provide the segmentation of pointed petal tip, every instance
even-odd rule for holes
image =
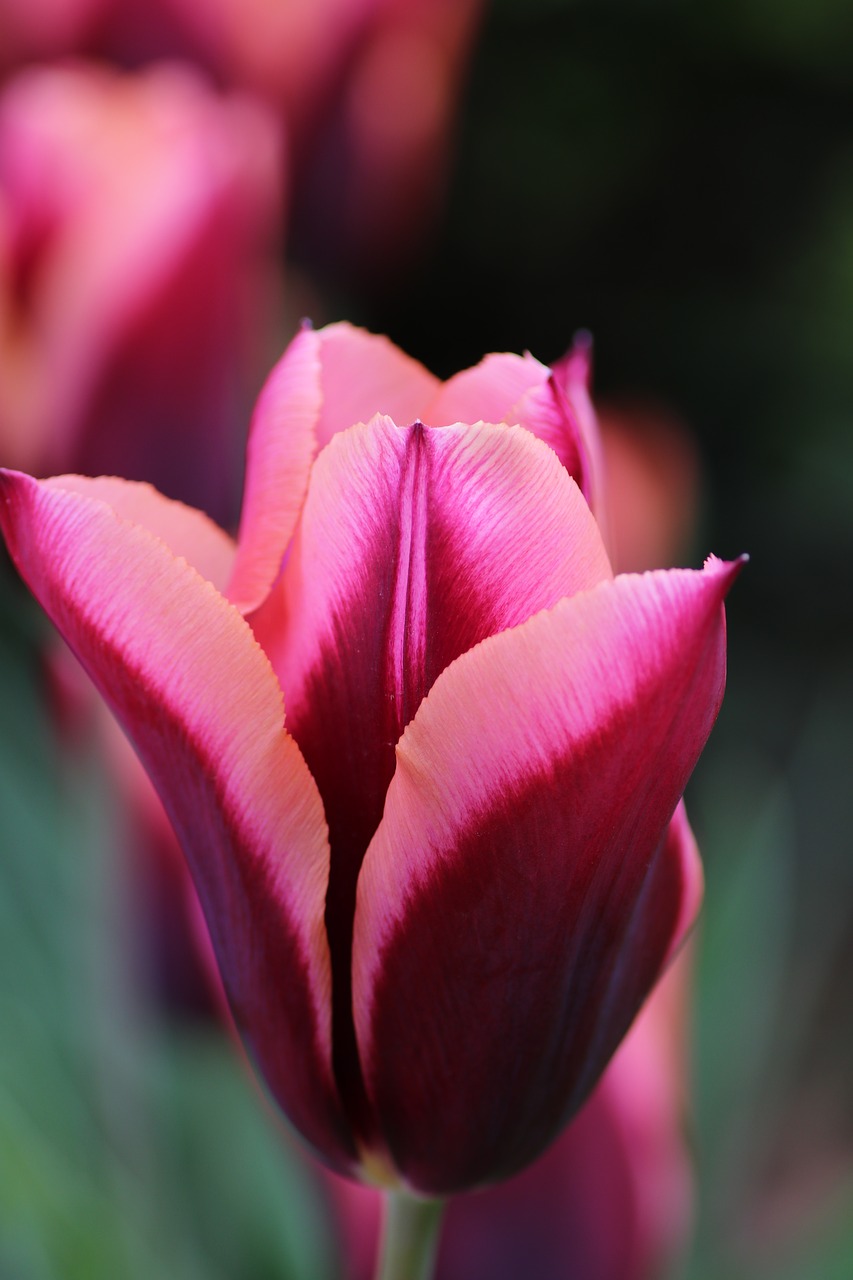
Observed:
[[[727,594],[729,590],[739,576],[745,565],[750,561],[748,553],[744,553],[732,560],[724,560],[711,553],[707,558],[703,566],[705,573],[721,578],[723,587],[723,594]]]
[[[592,383],[592,372],[594,353],[594,342],[592,333],[587,328],[581,328],[573,334],[571,345],[565,355],[553,364],[552,368],[557,374],[559,379],[569,383],[581,384],[588,393]]]
[[[17,494],[28,485],[36,484],[34,478],[27,473],[10,468],[0,467],[0,503],[6,506],[10,505]],[[0,518],[2,518],[2,508],[0,508]]]
[[[590,330],[586,328],[580,328],[574,333],[572,341],[572,353],[579,356],[584,355],[587,359],[591,361],[594,347],[594,341],[593,336]]]

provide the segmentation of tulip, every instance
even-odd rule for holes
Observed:
[[[277,129],[263,109],[245,99],[219,97],[191,70],[164,66],[136,76],[80,65],[22,72],[0,97],[0,462],[42,474],[67,469],[114,472],[152,481],[174,496],[231,518],[237,505],[230,478],[238,468],[235,444],[240,399],[257,353],[247,339],[249,313],[260,313],[269,287],[259,279],[279,206]]]
[[[252,425],[243,515],[236,545],[204,516],[135,483],[65,476],[41,483],[20,473],[0,472],[0,523],[17,566],[125,727],[164,801],[193,873],[235,1024],[275,1099],[309,1145],[336,1171],[425,1196],[445,1196],[512,1175],[537,1156],[582,1105],[695,916],[702,887],[697,854],[676,807],[721,704],[725,659],[723,599],[740,565],[709,559],[703,571],[673,570],[614,579],[597,524],[581,491],[543,435],[583,468],[584,440],[548,370],[530,357],[496,356],[443,385],[386,341],[335,325],[298,334],[261,395]],[[465,422],[474,387],[492,424]]]

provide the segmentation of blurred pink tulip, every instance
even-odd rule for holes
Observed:
[[[157,58],[182,58],[207,68],[219,83],[248,90],[265,101],[286,123],[291,146],[292,190],[303,240],[317,259],[373,275],[390,270],[428,227],[443,199],[457,109],[469,55],[486,0],[221,0],[58,0],[0,0],[0,72],[34,56],[92,55],[135,67]]]
[[[312,128],[304,133],[309,142],[301,154],[297,199],[301,239],[315,261],[372,284],[391,278],[402,260],[417,248],[443,206],[452,157],[454,136],[467,67],[485,0],[375,0],[363,8],[362,28]]]
[[[485,0],[278,0],[157,0],[163,32],[160,52],[169,51],[168,40],[183,40],[182,53],[191,48],[193,56],[213,69],[223,82],[246,87],[283,107],[297,140],[313,137],[322,118],[329,119],[350,92],[389,93],[383,100],[386,107],[394,106],[395,114],[382,122],[385,132],[409,128],[407,118],[423,122],[425,114],[444,113],[455,90]],[[116,29],[129,24],[131,5],[112,0]],[[391,83],[368,88],[364,79],[377,80],[379,71]],[[408,87],[405,97],[399,96],[404,84]]]
[[[304,1138],[334,1169],[428,1193],[451,1194],[511,1175],[540,1154],[584,1102],[696,914],[702,874],[679,799],[720,706],[725,664],[723,599],[739,567],[710,559],[703,572],[669,571],[614,580],[598,529],[581,494],[554,452],[517,423],[524,415],[578,460],[584,451],[547,373],[530,358],[497,357],[443,386],[386,341],[338,326],[299,334],[267,383],[253,420],[243,515],[237,545],[200,514],[130,482],[65,477],[43,483],[4,471],[0,519],[13,560],[123,723],[166,803],[196,881],[234,1020],[274,1097]],[[477,387],[482,405],[511,406],[500,425],[464,425],[459,410]]]
[[[689,433],[671,410],[659,405],[628,401],[598,406],[608,495],[608,543],[612,558],[619,571],[631,572],[653,567],[667,567],[688,553],[696,523],[699,504],[699,461]]]
[[[260,327],[272,301],[264,275],[281,207],[278,132],[266,111],[246,99],[218,97],[191,70],[161,66],[136,76],[80,65],[24,72],[7,86],[0,102],[0,460],[41,474],[62,469],[123,474],[154,482],[166,492],[225,516],[234,514],[234,474],[239,475],[242,404],[259,357]]]

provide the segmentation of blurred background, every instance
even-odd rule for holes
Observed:
[[[583,329],[594,337],[593,391],[605,434],[614,502],[639,492],[648,544],[622,543],[624,568],[751,554],[729,603],[729,686],[722,714],[686,797],[706,866],[706,902],[693,949],[682,1106],[695,1190],[672,1242],[629,1264],[545,1259],[536,1274],[596,1280],[844,1280],[853,1274],[853,627],[853,9],[843,0],[643,0],[334,0],[241,5],[224,0],[161,0],[150,6],[110,0],[0,0],[0,463],[46,474],[66,468],[143,477],[234,526],[250,407],[265,374],[304,314],[318,324],[343,317],[388,335],[444,378],[493,350],[525,351],[551,363]],[[0,1277],[318,1278],[355,1275],[354,1208],[303,1162],[222,1032],[187,930],[181,883],[156,815],[77,673],[4,557],[0,582]]]

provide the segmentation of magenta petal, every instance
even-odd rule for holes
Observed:
[[[357,876],[365,850],[381,818],[387,788],[394,771],[396,741],[439,675],[453,660],[487,636],[523,621],[536,612],[611,575],[597,527],[580,493],[549,450],[520,428],[477,426],[400,428],[382,418],[340,435],[318,456],[296,539],[280,585],[253,623],[269,652],[284,692],[290,730],[301,748],[322,795],[330,831],[332,864],[327,913],[334,976],[335,1048],[339,1079],[358,1076],[349,993],[351,934]],[[266,626],[270,610],[286,619],[286,626]]]
[[[551,390],[560,421],[557,430],[567,448],[576,448],[583,475],[575,476],[597,517],[607,539],[606,518],[606,487],[602,442],[597,418],[590,394],[592,354],[591,338],[587,333],[577,337],[566,355],[556,362],[552,367]],[[555,444],[558,454],[562,445]]]
[[[669,827],[661,861],[669,863],[671,879],[679,884],[678,897],[680,908],[672,932],[670,947],[664,960],[664,966],[668,965],[678,954],[693,927],[700,908],[704,890],[704,874],[698,847],[687,817],[683,801],[677,808]]]
[[[550,370],[529,354],[522,356],[510,353],[493,353],[484,357],[477,365],[456,374],[444,384],[421,417],[430,425],[441,426],[462,422],[520,423],[520,419],[512,413],[513,408],[532,388],[547,384]]]
[[[310,469],[317,448],[316,427],[322,406],[319,334],[305,328],[297,334],[265,383],[253,414],[247,448],[246,474],[237,555],[227,595],[245,614],[257,607],[267,594],[280,569],[284,552],[291,538],[306,491]]]
[[[162,541],[173,555],[181,557],[204,578],[223,592],[233,564],[236,549],[233,539],[202,512],[165,497],[149,484],[110,477],[92,477],[67,475],[51,478],[43,483],[47,487],[80,494],[84,498],[105,502],[122,519],[138,525]]]
[[[415,1189],[445,1194],[509,1174],[536,1156],[582,1103],[650,989],[685,923],[684,897],[696,902],[696,880],[667,827],[717,713],[724,686],[725,642],[722,600],[738,567],[710,561],[704,573],[673,571],[616,579],[486,641],[443,674],[398,745],[398,762],[381,825],[366,855],[358,887],[353,956],[353,1011],[366,1084],[395,1163]]]
[[[323,920],[329,849],[321,802],[298,748],[284,730],[281,694],[273,673],[242,617],[205,580],[144,529],[120,518],[105,502],[4,470],[0,474],[0,523],[17,567],[125,727],[160,794],[183,845],[199,893],[235,1021],[279,1103],[304,1136],[331,1164],[344,1169],[354,1164],[355,1151],[336,1096],[331,1069],[330,967]]]
[[[512,419],[525,426],[553,449],[568,472],[576,481],[591,507],[600,518],[601,502],[596,481],[596,471],[593,459],[598,448],[597,425],[593,416],[582,430],[581,419],[570,401],[551,374],[547,380],[532,387],[513,408]],[[593,428],[597,434],[591,437]]]
[[[478,365],[454,375],[441,389],[422,417],[431,425],[477,421],[498,422],[523,426],[552,448],[566,469],[579,486],[594,512],[600,518],[602,505],[600,443],[597,423],[587,387],[588,368],[583,348],[576,346],[552,371],[528,353],[523,356],[504,353],[487,355]]]
[[[296,335],[267,381],[256,406],[249,435],[246,476],[237,558],[228,592],[229,598],[247,615],[263,602],[278,574],[305,496],[310,469],[316,453],[336,434],[383,411],[402,423],[416,419],[438,385],[436,378],[387,339],[341,322],[316,331],[306,326]]]
[[[424,409],[439,386],[439,380],[417,361],[403,352],[386,337],[370,333],[344,321],[324,327],[318,332],[322,354],[322,411],[317,426],[318,447],[322,448],[339,432],[383,413],[402,425],[423,417]]]
[[[436,1265],[436,1280],[517,1280],[528,1275],[538,1280],[661,1280],[684,1245],[692,1215],[692,1169],[683,1128],[682,989],[685,973],[672,970],[653,992],[586,1104],[547,1151],[518,1175],[484,1191],[453,1197],[446,1207]],[[369,1280],[375,1273],[381,1214],[381,1193],[371,1188],[329,1175],[324,1181],[342,1231],[350,1280]]]

